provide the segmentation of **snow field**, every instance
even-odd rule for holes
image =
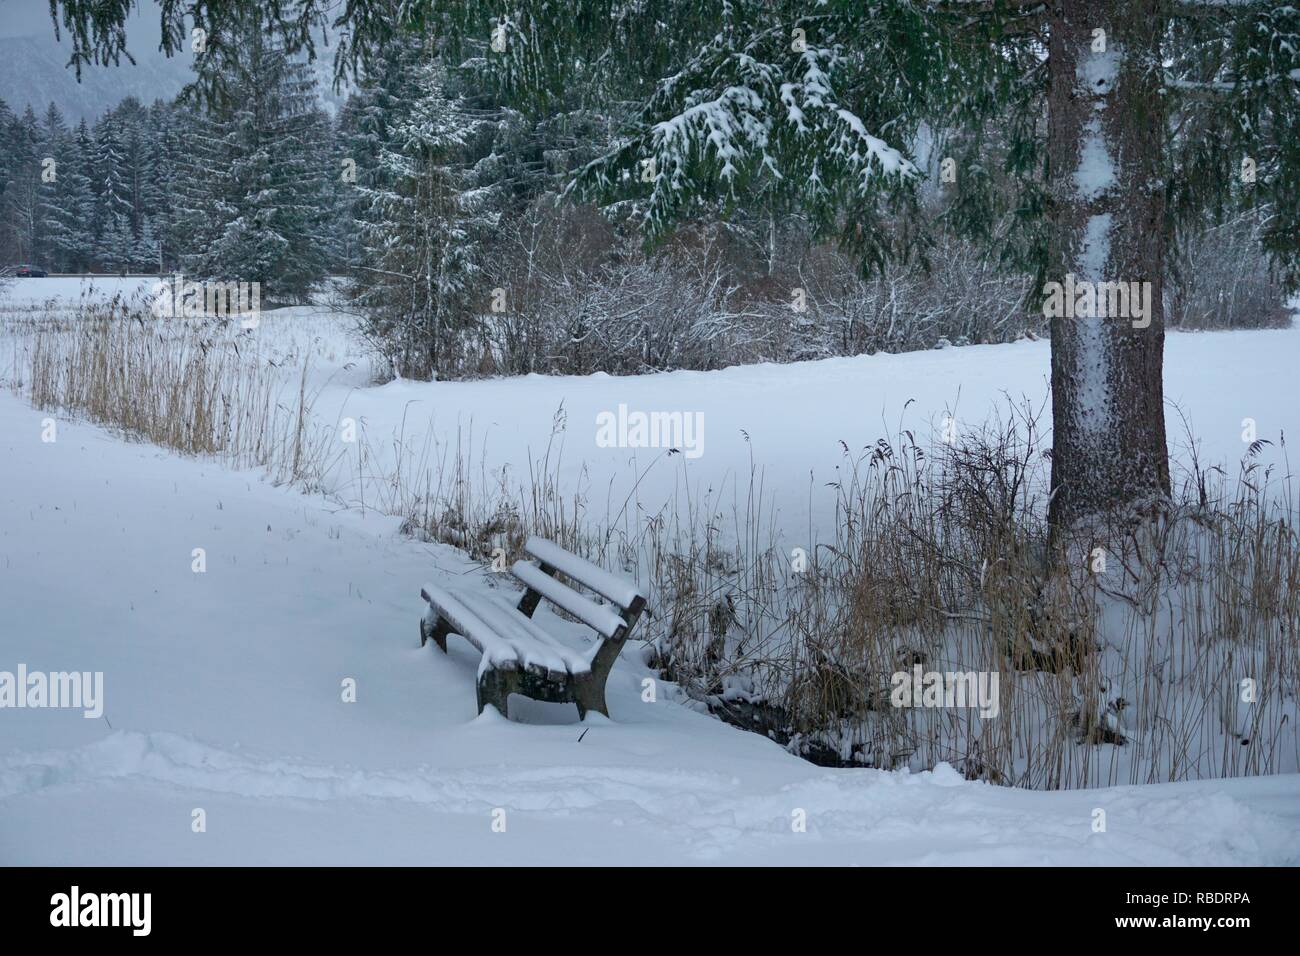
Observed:
[[[816,768],[756,735],[740,732],[674,702],[671,685],[661,685],[655,704],[641,701],[643,668],[629,645],[610,679],[611,722],[520,701],[522,723],[474,713],[475,653],[452,637],[449,656],[417,647],[418,581],[431,572],[487,588],[493,584],[447,548],[420,544],[397,533],[393,519],[332,510],[319,500],[145,446],[124,444],[89,426],[63,423],[56,443],[32,441],[43,417],[7,393],[0,397],[0,447],[6,462],[0,534],[1,666],[105,671],[105,720],[85,720],[79,712],[28,709],[0,711],[0,860],[9,863],[736,863],[1071,864],[1293,863],[1300,860],[1300,782],[1297,775],[1093,791],[1028,793],[968,782],[948,768],[915,775]],[[547,629],[579,648],[591,633],[541,612]],[[207,572],[191,572],[191,549],[207,548]],[[342,703],[340,681],[356,680],[356,703]],[[206,833],[191,832],[195,808],[206,811]],[[1094,809],[1107,813],[1107,832],[1093,833]],[[505,810],[506,831],[492,832],[493,810]]]

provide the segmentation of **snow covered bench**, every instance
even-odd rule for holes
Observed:
[[[502,596],[427,585],[420,592],[428,606],[420,622],[421,646],[431,639],[446,653],[446,635],[456,632],[482,652],[477,682],[478,711],[492,703],[503,716],[508,716],[507,699],[512,692],[542,701],[575,703],[582,719],[590,709],[609,716],[604,692],[608,675],[625,641],[645,607],[646,599],[637,587],[542,538],[532,536],[523,549],[540,563],[517,561],[510,572],[527,589],[516,605]],[[539,627],[531,618],[542,598],[593,628],[601,640],[587,652],[571,649]],[[601,604],[554,578],[557,572],[606,599],[610,604]]]

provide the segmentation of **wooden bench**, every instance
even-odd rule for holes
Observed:
[[[516,561],[510,572],[526,589],[517,604],[500,595],[425,585],[420,594],[428,605],[420,623],[421,647],[431,638],[445,653],[447,634],[459,634],[482,653],[477,680],[477,703],[480,714],[488,703],[508,718],[508,696],[514,692],[541,701],[576,703],[581,720],[590,709],[609,717],[604,688],[613,665],[646,604],[646,597],[637,587],[544,539],[533,536],[526,541],[524,551],[540,562]],[[547,633],[531,619],[542,598],[594,629],[600,639],[589,651],[575,651]],[[609,604],[601,604],[556,579],[557,573],[603,597]]]

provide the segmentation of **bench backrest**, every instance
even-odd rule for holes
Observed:
[[[523,550],[540,562],[540,567],[524,560],[516,562],[511,571],[528,589],[519,604],[519,610],[531,617],[542,597],[590,626],[604,637],[621,640],[634,625],[645,606],[646,597],[638,587],[540,537],[529,536]],[[611,601],[611,605],[602,605],[555,579],[557,572]]]

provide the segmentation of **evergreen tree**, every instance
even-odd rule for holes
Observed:
[[[421,94],[416,78],[425,54],[425,44],[417,37],[397,36],[371,65],[344,106],[339,119],[339,137],[342,151],[340,166],[346,161],[350,183],[345,182],[340,198],[347,218],[362,233],[382,221],[383,209],[374,200],[376,192],[387,192],[393,187],[391,166],[380,161],[382,154],[392,141],[395,129],[410,113],[411,105]],[[349,266],[357,267],[362,246],[356,246],[349,257]],[[366,277],[357,276],[364,283]]]
[[[175,208],[177,189],[177,172],[182,150],[180,124],[175,109],[172,105],[158,101],[150,108],[148,126],[149,147],[145,160],[141,193],[143,213],[150,224],[156,241],[160,247],[153,250],[148,270],[158,269],[160,260],[164,271],[175,266],[184,237],[176,231]]]
[[[437,60],[416,66],[411,74],[418,94],[400,118],[377,109],[369,111],[370,130],[383,137],[372,173],[358,191],[364,203],[360,224],[365,256],[358,270],[357,301],[368,317],[370,337],[388,354],[397,373],[412,378],[461,367],[472,354],[476,317],[484,291],[475,288],[483,236],[492,223],[488,189],[478,189],[466,159],[466,148],[478,122],[464,113],[462,101],[448,93],[447,71]]]
[[[328,120],[317,105],[312,79],[302,60],[291,55],[267,30],[260,10],[250,9],[230,29],[238,31],[209,48],[197,65],[201,81],[219,73],[226,85],[223,96],[206,101],[207,108],[192,122],[189,133],[190,155],[182,164],[182,176],[188,180],[179,201],[182,226],[193,239],[181,259],[185,272],[222,281],[257,281],[278,301],[301,301],[324,276],[330,254],[329,229],[330,191],[327,179],[331,138]]]
[[[39,184],[37,188],[37,220],[36,259],[47,268],[62,271],[66,268],[58,239],[64,225],[58,214],[59,191],[66,185],[59,180],[69,171],[65,168],[70,147],[69,134],[65,120],[55,104],[50,103],[42,122],[38,147]]]
[[[135,243],[131,227],[129,214],[122,212],[109,214],[96,246],[98,264],[104,271],[124,274],[130,270]]]
[[[4,195],[4,218],[8,228],[13,258],[19,262],[35,262],[38,256],[40,241],[39,211],[40,205],[41,159],[40,150],[42,139],[39,121],[30,104],[20,116],[12,116],[5,131],[9,172]]]
[[[95,244],[91,226],[95,212],[95,202],[91,182],[91,162],[93,142],[85,119],[64,139],[64,148],[57,166],[57,185],[46,198],[43,214],[51,254],[60,271],[81,272],[89,268],[95,253]]]
[[[133,237],[138,238],[146,215],[145,202],[145,176],[152,147],[148,134],[148,113],[136,98],[128,97],[114,109],[113,113],[122,131],[123,164],[122,168],[127,197],[130,205],[130,223]]]
[[[131,222],[133,213],[129,172],[119,120],[109,112],[95,126],[94,150],[91,162],[94,205],[91,227],[94,240],[94,259],[99,268],[109,271],[125,272],[129,268],[131,248],[134,239]]]
[[[160,261],[160,242],[151,217],[144,216],[141,221],[139,234],[134,240],[131,247],[131,268],[136,271],[147,272],[161,272]]]
[[[367,317],[369,334],[402,375],[420,375],[475,368],[482,354],[474,340],[486,314],[491,292],[479,282],[481,264],[487,261],[502,217],[519,214],[542,194],[559,189],[567,172],[595,156],[610,139],[608,124],[600,114],[583,106],[580,91],[573,90],[574,107],[548,117],[531,116],[505,105],[499,92],[481,88],[474,75],[446,67],[436,52],[436,44],[417,35],[397,35],[369,65],[339,120],[347,157],[355,163],[357,178],[351,210],[360,238],[350,286],[351,296]]]
[[[0,98],[0,258],[0,268],[15,261],[16,234],[10,214],[9,197],[14,185],[14,175],[15,165],[12,144],[7,136],[15,120],[13,111],[4,100]]]

